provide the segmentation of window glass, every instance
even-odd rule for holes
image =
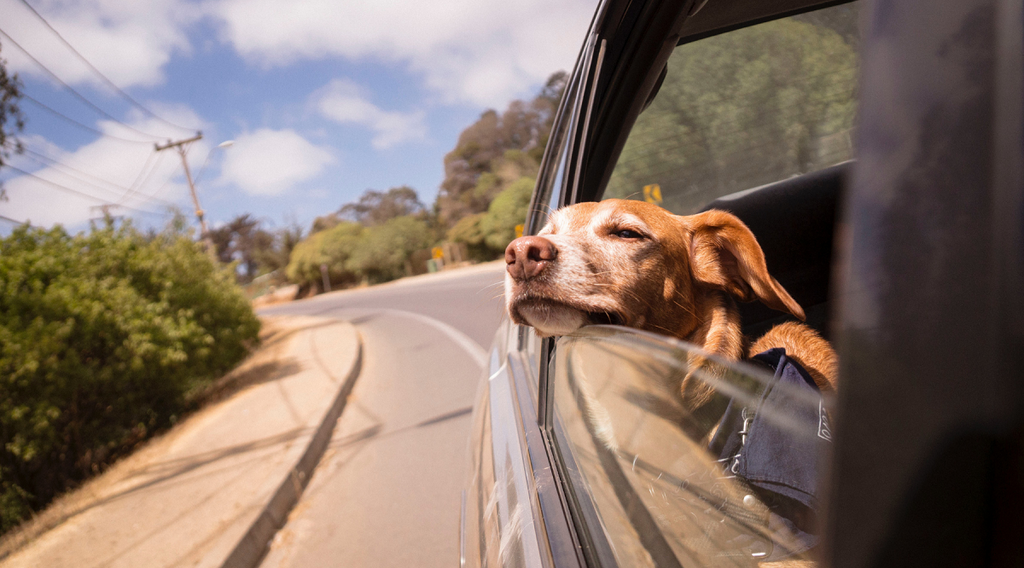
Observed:
[[[763,364],[729,363],[708,357],[686,344],[620,328],[594,326],[575,336],[558,339],[553,372],[554,405],[557,423],[565,435],[577,472],[569,472],[579,499],[590,499],[600,521],[588,531],[602,531],[619,566],[717,566],[752,565],[766,561],[805,559],[816,542],[819,465],[830,447],[829,403],[808,375],[799,373],[785,358],[767,359]],[[707,385],[713,394],[714,412],[686,408],[679,395],[684,379]],[[707,363],[691,374],[688,362],[702,356]]]
[[[553,126],[552,139],[547,150],[550,156],[554,158],[551,164],[545,164],[547,171],[542,173],[546,182],[543,186],[539,185],[534,199],[538,210],[528,212],[528,218],[527,229],[532,228],[534,233],[545,224],[547,216],[559,206],[560,195],[564,184],[566,170],[568,163],[568,153],[569,145],[567,141],[575,117],[576,98],[578,94],[578,77],[573,77],[566,87],[567,91],[565,97],[563,114],[558,118],[558,122]]]
[[[527,372],[531,388],[530,392],[535,408],[537,404],[539,387],[538,384],[540,373],[542,339],[537,336],[535,331],[532,327],[524,326],[518,326],[520,337],[520,349],[526,358]]]
[[[560,157],[558,169],[547,202],[546,208],[544,212],[545,219],[553,211],[559,208],[561,194],[564,183],[564,179],[568,162],[568,144],[566,144],[566,136],[563,136],[559,148],[559,153]],[[544,225],[540,222],[537,226],[538,229]]]
[[[534,201],[538,202],[539,211],[529,211],[525,229],[529,233],[531,226],[534,233],[546,223],[547,216],[558,207],[568,161],[568,146],[567,141],[574,118],[575,98],[578,93],[577,77],[573,77],[567,85],[566,105],[564,111],[553,128],[551,144],[554,144],[554,150],[548,149],[550,155],[556,157],[556,161],[549,165],[545,185],[537,187]],[[533,402],[536,409],[539,384],[542,340],[538,338],[533,328],[520,326],[519,335],[519,349],[525,354],[529,372],[529,377]]]
[[[856,4],[848,4],[733,31],[678,47],[668,61],[666,78],[652,103],[638,118],[605,190],[604,197],[648,200],[679,214],[692,214],[718,197],[820,169],[852,158],[852,134],[856,110],[858,20]]]

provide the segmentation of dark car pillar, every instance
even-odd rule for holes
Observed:
[[[1024,211],[1022,89],[1024,19],[1020,0],[894,1],[870,1],[863,43],[862,96],[857,162],[838,235],[840,264],[837,268],[838,343],[842,363],[835,450],[825,547],[826,563],[835,567],[1020,565],[1024,562],[1022,425],[1024,421]]]

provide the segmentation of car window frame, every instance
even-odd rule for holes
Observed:
[[[602,534],[597,540],[588,537],[589,533],[577,524],[580,516],[569,511],[570,504],[566,498],[568,485],[561,458],[553,447],[554,436],[550,427],[551,397],[547,390],[548,365],[554,345],[553,338],[542,338],[537,360],[531,360],[526,350],[532,329],[520,327],[516,350],[508,354],[507,360],[512,376],[525,380],[512,380],[526,449],[533,472],[543,532],[546,536],[554,566],[600,566],[612,568],[616,565]],[[558,208],[569,202],[568,188],[578,182],[575,175],[582,141],[582,128],[593,81],[599,67],[600,39],[594,30],[606,16],[606,2],[598,9],[576,66],[566,85],[549,141],[554,141],[545,150],[524,230],[525,235],[536,234],[546,221],[549,211],[548,204],[554,201]],[[532,381],[536,377],[536,392]],[[559,142],[564,133],[565,142]]]

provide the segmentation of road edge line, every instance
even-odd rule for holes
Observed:
[[[363,358],[363,340],[357,328],[353,327],[356,334],[357,351],[351,367],[337,395],[315,431],[302,455],[279,485],[263,509],[223,562],[221,568],[254,568],[262,561],[269,550],[271,541],[279,530],[286,524],[288,516],[297,503],[309,481],[313,470],[319,463],[327,448],[338,420],[342,413],[361,370]]]

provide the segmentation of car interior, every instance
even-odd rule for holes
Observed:
[[[716,199],[701,210],[717,209],[728,211],[741,219],[755,235],[765,254],[769,271],[803,307],[807,316],[806,323],[828,339],[830,335],[828,304],[834,244],[833,239],[837,209],[853,162],[845,162],[825,169]],[[788,318],[757,302],[739,304],[745,335],[755,337]]]

